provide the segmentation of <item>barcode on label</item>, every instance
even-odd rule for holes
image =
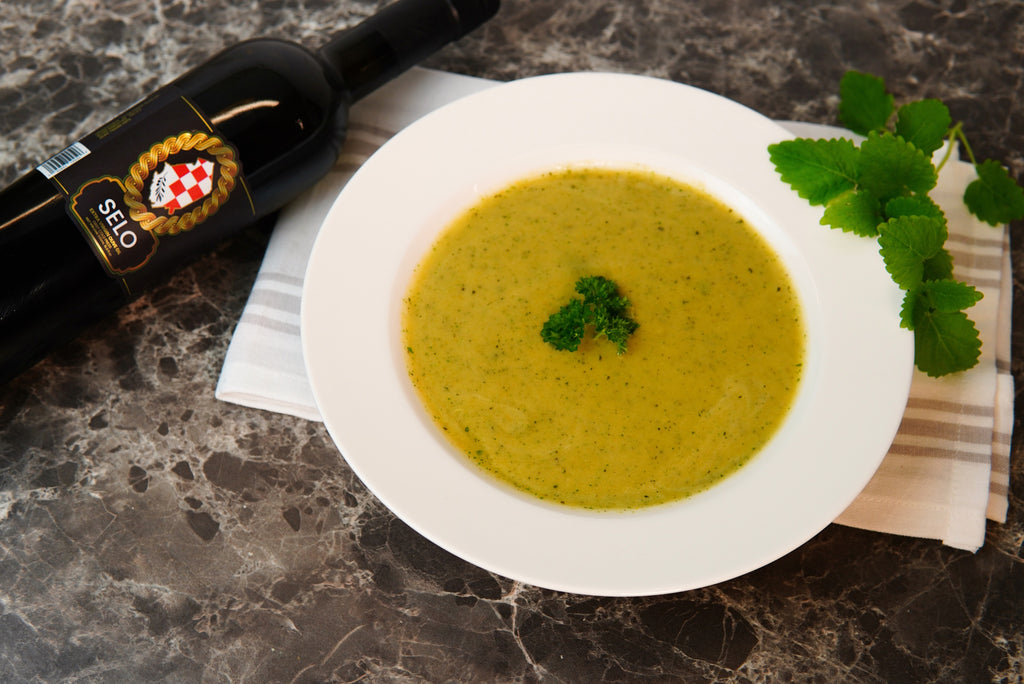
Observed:
[[[63,150],[42,163],[37,168],[47,179],[51,178],[84,157],[90,154],[90,150],[80,142],[75,142]]]

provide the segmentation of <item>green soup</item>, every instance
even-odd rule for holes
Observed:
[[[806,342],[799,303],[787,272],[769,245],[734,211],[702,191],[654,173],[593,168],[565,170],[525,179],[478,203],[447,228],[418,267],[404,302],[403,329],[409,376],[427,410],[449,441],[483,470],[518,489],[549,501],[590,509],[630,509],[677,500],[705,489],[741,467],[766,444],[787,416],[799,383]],[[577,278],[597,274],[615,281],[631,303],[629,315],[640,324],[621,356],[609,341],[587,337],[576,352],[557,351],[540,339],[545,320],[573,296]]]

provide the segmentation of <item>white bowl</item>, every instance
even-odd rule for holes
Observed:
[[[404,522],[445,549],[492,572],[546,588],[595,595],[651,595],[707,586],[761,567],[804,543],[838,516],[870,479],[895,436],[907,399],[913,365],[913,336],[898,325],[901,293],[885,271],[875,242],[819,226],[820,214],[780,181],[768,158],[767,145],[791,137],[781,126],[740,104],[699,89],[659,79],[603,73],[575,73],[529,78],[481,91],[431,113],[396,135],[365,163],[339,195],[318,236],[305,279],[301,318],[304,353],[313,391],[328,430],[349,465],[373,493]],[[554,166],[589,165],[647,168],[704,188],[740,212],[773,246],[787,266],[800,295],[809,339],[804,376],[792,410],[776,435],[747,465],[711,489],[676,503],[628,512],[588,512],[549,504],[510,490],[481,472],[447,442],[425,414],[406,373],[400,326],[401,302],[414,267],[450,220],[482,197],[518,179]]]

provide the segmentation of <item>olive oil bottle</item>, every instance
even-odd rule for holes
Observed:
[[[363,22],[334,36],[315,52],[292,42],[259,38],[233,45],[165,86],[27,173],[0,193],[0,383],[4,383],[43,357],[53,346],[71,338],[85,326],[110,313],[238,230],[277,210],[324,175],[334,164],[345,136],[349,106],[451,41],[455,41],[496,14],[500,0],[399,0]]]

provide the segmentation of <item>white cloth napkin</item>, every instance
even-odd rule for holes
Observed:
[[[328,175],[282,210],[273,232],[251,293],[230,343],[216,390],[216,397],[221,400],[315,420],[321,420],[306,374],[300,340],[300,304],[303,280],[310,252],[322,222],[339,192],[363,162],[390,137],[425,114],[461,97],[497,84],[493,81],[419,68],[415,68],[358,102],[351,110],[348,135],[338,162]]]
[[[865,529],[941,540],[949,546],[975,551],[984,543],[986,518],[1005,523],[1008,497],[1010,441],[1014,392],[1010,366],[1011,277],[1008,229],[986,226],[969,215],[962,203],[963,188],[975,177],[972,165],[953,160],[944,167],[932,196],[946,212],[957,277],[975,285],[986,296],[970,312],[984,341],[980,364],[969,372],[937,380],[915,371],[906,412],[893,445],[871,482],[836,522]],[[363,161],[390,137],[425,114],[460,97],[496,85],[491,81],[416,67],[356,105],[351,112],[349,136],[335,170],[282,211],[248,301],[230,343],[216,391],[217,399],[320,421],[302,358],[299,315],[303,276],[315,236],[336,195]],[[784,122],[796,135],[827,138],[837,131],[830,127]]]

